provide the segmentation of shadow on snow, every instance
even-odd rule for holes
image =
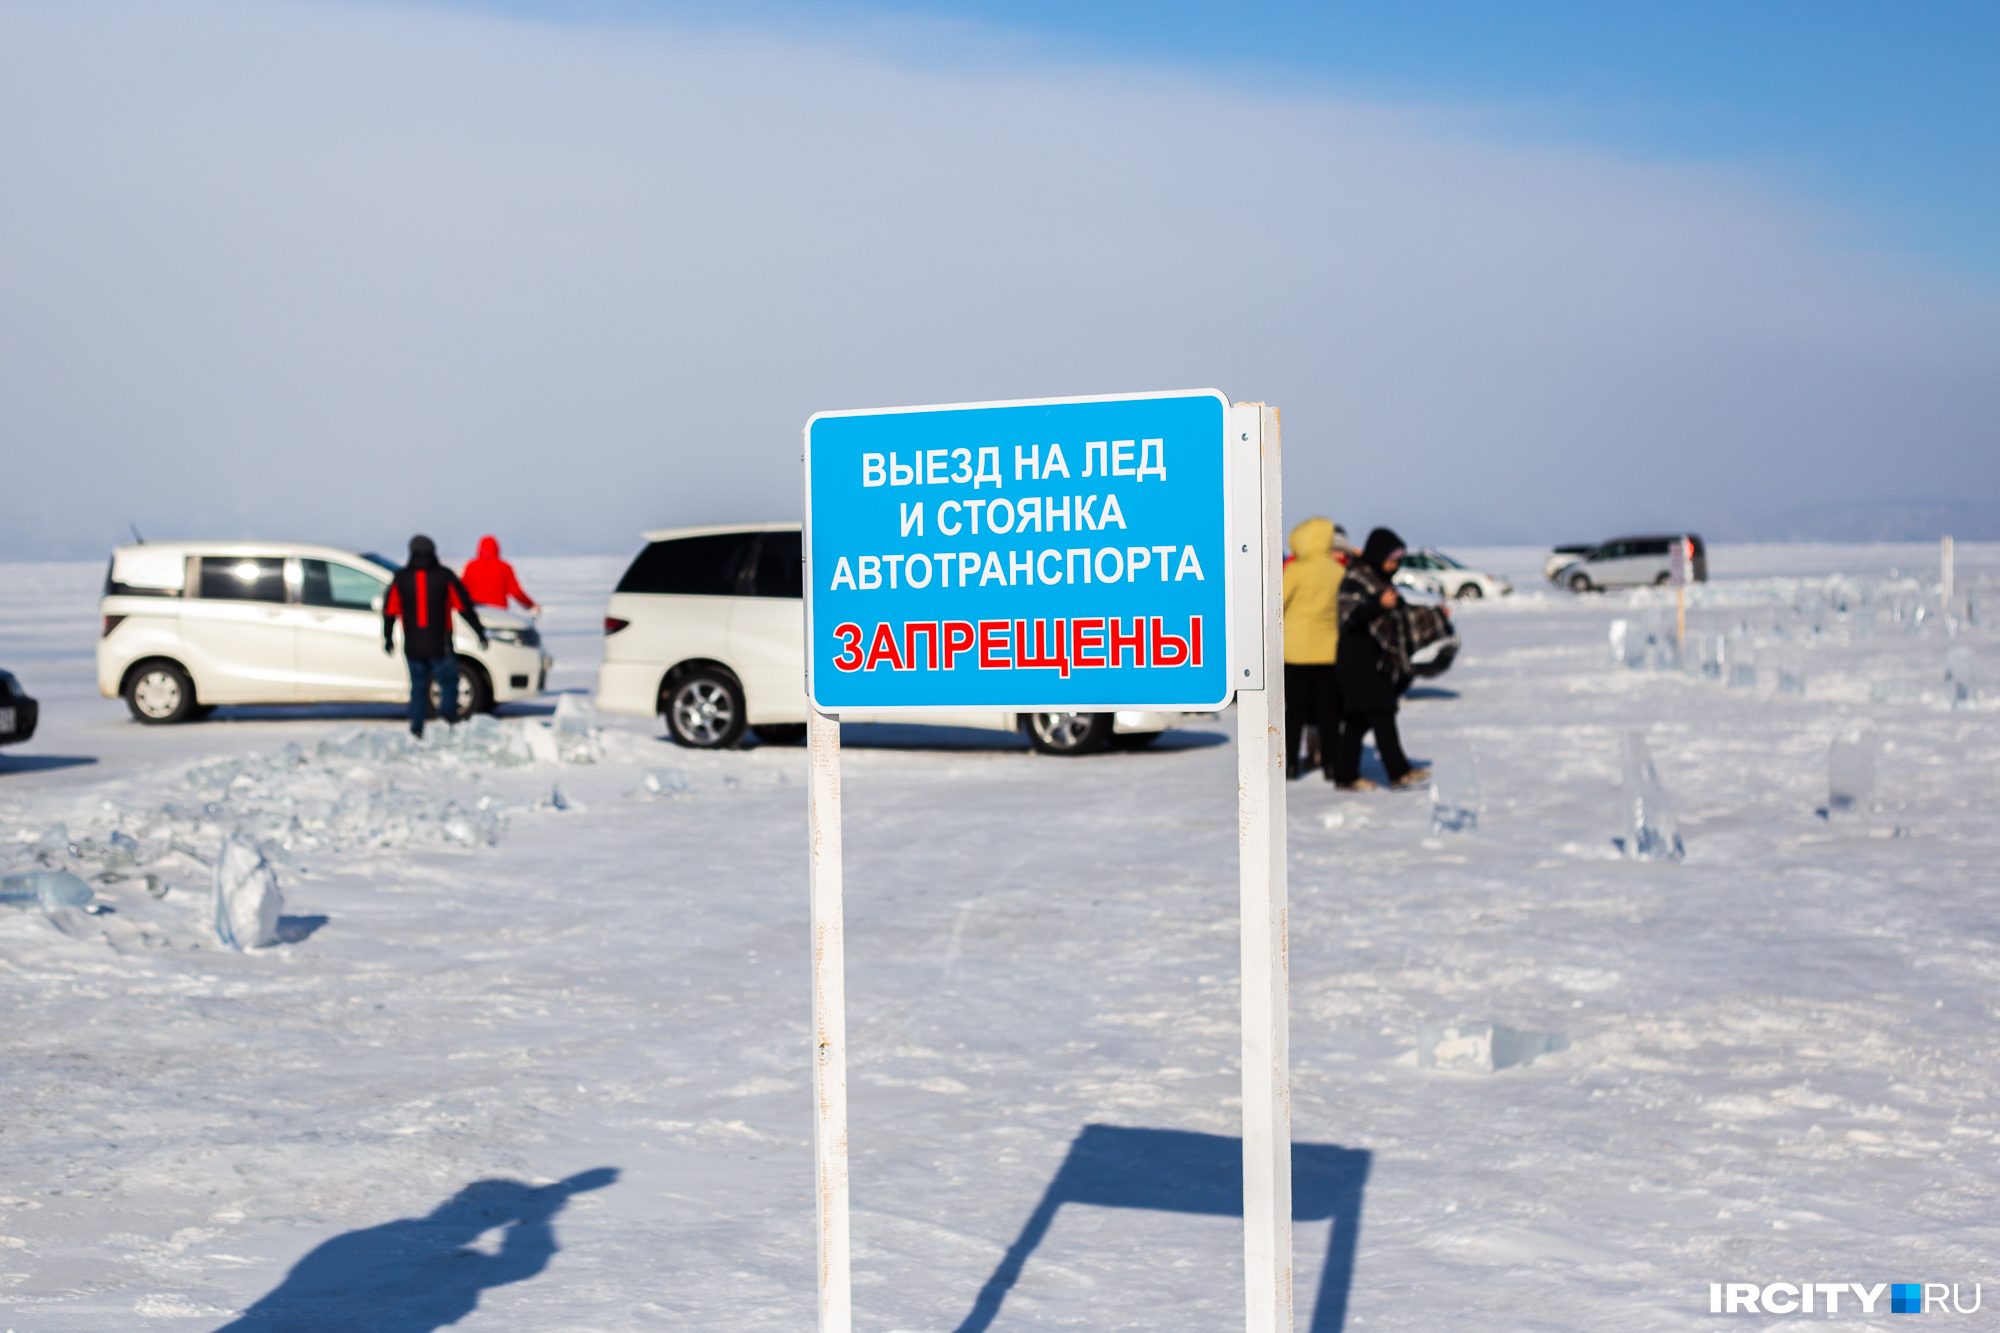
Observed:
[[[1238,1138],[1183,1131],[1129,1128],[1092,1124],[1084,1127],[1020,1233],[985,1284],[956,1333],[982,1333],[991,1325],[1029,1258],[1046,1235],[1065,1203],[1222,1216],[1242,1216],[1242,1142]],[[1311,1333],[1339,1333],[1344,1324],[1355,1254],[1361,1202],[1370,1160],[1369,1152],[1326,1144],[1293,1143],[1293,1221],[1332,1220],[1332,1233],[1309,1326]]]
[[[539,1189],[514,1180],[490,1179],[473,1182],[424,1217],[402,1219],[335,1237],[312,1250],[295,1265],[282,1283],[217,1333],[427,1333],[454,1324],[477,1307],[483,1289],[531,1279],[543,1270],[558,1248],[551,1222],[572,1194],[602,1188],[618,1179],[616,1168],[598,1168]],[[476,1237],[500,1227],[505,1235],[494,1254],[471,1247]]]

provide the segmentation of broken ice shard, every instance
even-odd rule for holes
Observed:
[[[1849,737],[1835,737],[1830,746],[1828,760],[1828,808],[1831,813],[1866,812],[1874,806],[1875,768],[1878,739],[1874,731],[1863,731]]]
[[[214,927],[219,943],[236,951],[278,943],[276,926],[283,906],[274,871],[257,841],[236,833],[227,839],[217,860],[214,887]]]
[[[1425,1026],[1419,1029],[1416,1052],[1418,1067],[1456,1071],[1488,1073],[1531,1062],[1538,1056],[1567,1049],[1569,1044],[1565,1034],[1513,1029],[1496,1024],[1457,1026]]]
[[[1476,757],[1469,747],[1459,746],[1444,752],[1434,764],[1431,784],[1433,833],[1476,831],[1481,807],[1481,794]]]
[[[1756,662],[1753,642],[1746,626],[1729,634],[1723,649],[1723,661],[1726,667],[1727,684],[1731,688],[1754,688],[1756,684]]]
[[[1675,819],[1642,734],[1635,731],[1627,734],[1625,741],[1623,802],[1625,817],[1625,848],[1628,858],[1644,861],[1680,861],[1684,856],[1684,848]]]
[[[1976,704],[1978,696],[1977,666],[1973,650],[1969,645],[1950,648],[1946,655],[1945,679],[1948,687],[1948,695],[1952,708],[1971,708]]]
[[[56,869],[13,874],[0,879],[0,902],[18,904],[38,903],[44,910],[55,910],[62,907],[84,907],[92,901],[93,891],[83,880],[66,870]]]

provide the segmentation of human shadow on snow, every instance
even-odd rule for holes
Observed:
[[[1003,1301],[1065,1203],[1221,1216],[1242,1216],[1242,1140],[1203,1133],[1086,1124],[1022,1230],[983,1287],[956,1333],[983,1333],[997,1317]],[[1370,1152],[1327,1144],[1295,1143],[1292,1147],[1292,1213],[1294,1222],[1332,1219],[1332,1231],[1309,1327],[1311,1333],[1339,1333],[1344,1325],[1355,1256],[1362,1197],[1370,1164]]]
[[[0,775],[16,773],[44,772],[58,769],[97,764],[98,760],[93,756],[49,755],[35,754],[15,754],[0,752]]]
[[[468,1185],[424,1217],[403,1219],[337,1236],[315,1248],[295,1265],[282,1283],[217,1333],[427,1333],[456,1323],[477,1307],[483,1289],[527,1280],[541,1273],[558,1249],[551,1221],[573,1194],[603,1188],[619,1178],[616,1168],[598,1168],[540,1188],[509,1179],[485,1179]],[[496,1253],[471,1247],[475,1238],[498,1227],[505,1231]]]

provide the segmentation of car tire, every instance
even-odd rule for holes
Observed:
[[[1113,718],[1107,713],[1048,712],[1023,714],[1020,725],[1032,747],[1040,753],[1061,756],[1078,756],[1102,751],[1111,743]]]
[[[807,724],[770,724],[754,725],[750,729],[761,744],[776,746],[785,746],[801,744],[806,740],[808,732]]]
[[[1111,749],[1123,751],[1138,751],[1148,748],[1165,733],[1158,731],[1128,733],[1113,733],[1110,739]]]
[[[1457,600],[1475,600],[1483,597],[1483,590],[1477,582],[1469,580],[1460,585],[1454,595]]]
[[[140,664],[130,672],[123,694],[134,720],[146,725],[173,725],[192,719],[200,709],[192,680],[181,664],[168,660],[156,660]]]
[[[1657,575],[1654,581],[1655,586],[1663,586],[1667,585],[1671,582],[1672,576],[1671,571],[1663,571]]]
[[[1568,582],[1570,590],[1577,593],[1586,593],[1593,590],[1593,586],[1587,574],[1578,573],[1571,576]]]
[[[494,705],[492,691],[483,669],[476,661],[460,655],[457,659],[458,681],[457,720],[464,721],[479,713],[490,712]],[[434,679],[429,686],[429,710],[431,718],[442,717],[439,685]]]
[[[724,749],[738,746],[746,729],[746,706],[741,687],[731,674],[712,668],[698,668],[676,679],[662,691],[661,706],[671,738],[684,747],[702,749]]]

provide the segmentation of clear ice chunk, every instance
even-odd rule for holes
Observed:
[[[1953,708],[1970,708],[1976,705],[1978,698],[1977,662],[1973,649],[1965,644],[1951,648],[1946,655],[1945,680],[1948,687],[1948,697]]]
[[[1685,854],[1678,826],[1642,733],[1628,732],[1625,741],[1623,803],[1625,815],[1624,853],[1631,860],[1680,862]]]
[[[1828,759],[1828,809],[1830,813],[1865,812],[1872,809],[1874,801],[1876,757],[1879,746],[1876,732],[1865,730],[1848,737],[1835,737],[1830,744]]]
[[[1478,769],[1476,757],[1469,747],[1459,746],[1443,752],[1432,766],[1432,832],[1471,832],[1477,829],[1482,803]]]
[[[1461,1026],[1423,1025],[1418,1032],[1416,1052],[1418,1067],[1451,1071],[1488,1073],[1529,1063],[1540,1056],[1568,1049],[1569,1043],[1566,1034],[1515,1029],[1493,1024]]]
[[[239,834],[228,837],[215,866],[214,926],[219,943],[236,951],[278,943],[277,924],[283,905],[274,870],[258,842]]]
[[[564,694],[559,698],[554,717],[555,730],[564,735],[587,736],[596,728],[594,706],[585,696],[574,694]]]
[[[35,903],[50,911],[65,907],[85,907],[95,895],[87,883],[67,870],[47,869],[0,876],[0,902],[21,905]]]
[[[642,783],[647,791],[656,795],[680,795],[691,791],[691,779],[685,770],[677,768],[647,770]]]
[[[1795,644],[1786,643],[1779,654],[1777,688],[1778,693],[1803,697],[1806,692],[1806,675],[1802,651]]]
[[[1731,688],[1755,688],[1757,679],[1755,647],[1746,627],[1729,634],[1723,647],[1722,658],[1726,668],[1727,685]]]

